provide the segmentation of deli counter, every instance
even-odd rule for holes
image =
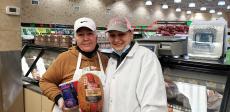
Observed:
[[[165,81],[169,111],[170,109],[174,112],[230,112],[230,65],[226,65],[219,61],[206,61],[200,60],[179,58],[175,58],[168,56],[158,57],[161,63],[165,80]],[[27,44],[23,47],[21,57],[22,69],[24,77],[21,79],[25,82],[23,87],[32,92],[37,92],[35,93],[41,94],[40,87],[39,89],[38,84],[39,80],[42,75],[56,58],[58,54],[67,50],[67,48],[62,48],[43,46]],[[27,104],[29,104],[29,102],[33,103],[34,101],[28,101]],[[45,95],[40,97],[45,98]],[[50,102],[49,104],[51,108],[52,107]],[[27,111],[30,112],[29,108]]]
[[[168,100],[168,103],[176,110],[183,110],[187,109],[192,112],[229,112],[230,110],[229,102],[230,98],[229,99],[230,85],[230,65],[225,65],[221,63],[223,62],[217,61],[211,61],[192,59],[177,58],[167,57],[160,57],[159,59],[163,68],[164,75]]]
[[[24,90],[23,88],[24,96],[24,102],[25,112],[51,112],[54,104],[54,102],[48,99],[46,96],[42,95],[41,91],[39,87],[39,80],[42,75],[47,69],[50,65],[60,53],[65,51],[68,49],[66,48],[50,47],[31,44],[25,44],[21,52],[21,60],[22,72],[23,78],[22,76]]]

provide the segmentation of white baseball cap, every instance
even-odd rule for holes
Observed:
[[[74,32],[76,33],[77,30],[82,27],[86,27],[92,30],[92,31],[96,31],[96,26],[94,21],[90,18],[83,17],[78,19],[77,19],[74,24]]]

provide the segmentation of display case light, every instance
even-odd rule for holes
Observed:
[[[189,7],[196,7],[196,4],[194,3],[189,3]]]
[[[222,12],[217,12],[217,15],[222,15]]]
[[[225,1],[218,1],[218,5],[222,6],[225,5]]]
[[[164,9],[168,9],[168,5],[167,4],[163,4],[165,5],[162,5],[163,10]]]
[[[208,12],[212,14],[215,13],[215,9],[214,11],[213,9]]]
[[[206,11],[206,7],[201,7],[200,10],[202,11]]]
[[[192,12],[191,11],[187,11],[186,14],[191,14]]]
[[[181,8],[176,8],[176,12],[181,12]]]
[[[152,1],[151,0],[147,0],[145,3],[145,5],[149,5],[147,6],[152,5]]]
[[[228,4],[227,9],[230,9],[230,5],[229,6]]]
[[[181,3],[181,0],[174,0],[174,3]]]

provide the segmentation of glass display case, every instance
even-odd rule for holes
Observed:
[[[23,47],[21,55],[21,59],[22,71],[24,78],[23,76],[23,80],[31,83],[38,84],[38,82],[40,78],[45,73],[48,68],[60,53],[65,51],[68,49],[66,48],[51,47],[43,46],[27,44]]]
[[[165,82],[167,97],[168,102],[169,112],[229,112],[230,110],[230,75],[230,65],[225,65],[221,62],[215,61],[199,60],[191,59],[173,58],[169,56],[158,56],[162,66]],[[24,75],[23,80],[34,84],[38,84],[38,80],[56,58],[58,54],[67,50],[67,48],[46,47],[42,46],[34,45],[25,45],[23,48],[21,58],[23,74]]]
[[[161,57],[160,59],[163,69],[164,76],[165,80],[166,89],[168,104],[169,108],[175,112],[228,112],[229,108],[227,105],[229,103],[228,98],[229,100],[229,83],[230,65],[225,65],[218,62],[210,61],[192,60],[186,59],[188,60],[178,58],[178,59],[167,57]]]

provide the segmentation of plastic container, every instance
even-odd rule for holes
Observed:
[[[65,107],[70,108],[74,108],[78,105],[77,92],[77,83],[79,82],[75,81],[71,81],[71,82],[64,83],[59,85],[60,90],[62,91],[62,95],[64,100]]]

